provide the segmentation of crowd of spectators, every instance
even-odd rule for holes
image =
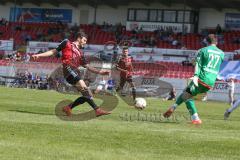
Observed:
[[[18,73],[13,77],[10,78],[13,79],[14,79],[10,84],[11,87],[25,88],[30,89],[39,89],[44,90],[42,89],[49,90],[58,90],[60,83],[62,83],[60,78],[57,77],[53,79],[53,78],[48,76],[47,74],[43,74],[41,75],[37,73],[34,73],[26,71],[27,72],[22,73]]]
[[[24,53],[19,51],[13,51],[13,52],[8,54],[5,58],[7,60],[9,60],[13,62],[27,62],[25,63],[29,62],[31,57],[30,56],[28,53]]]

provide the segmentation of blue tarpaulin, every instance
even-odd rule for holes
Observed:
[[[225,80],[230,79],[228,78],[232,78],[240,80],[240,61],[224,61],[221,65],[220,71],[218,77],[218,79]]]

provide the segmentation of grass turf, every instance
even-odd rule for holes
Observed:
[[[74,100],[77,96],[61,94],[53,91],[43,91],[0,87],[0,160],[7,160],[79,160],[120,160],[125,159],[129,160],[174,159],[183,160],[202,159],[239,159],[240,155],[239,149],[240,143],[240,110],[236,110],[227,122],[223,120],[223,113],[228,106],[226,103],[212,102],[196,102],[196,104],[203,122],[202,126],[194,126],[188,123],[187,118],[181,118],[177,121],[171,120],[164,120],[152,122],[138,120],[135,115],[152,115],[164,112],[173,101],[162,101],[159,99],[147,99],[148,105],[146,109],[140,112],[120,101],[118,106],[111,115],[101,117],[87,121],[64,121],[55,116],[55,105],[60,101],[64,99]],[[186,107],[183,105],[177,109],[176,115],[187,115]],[[89,106],[85,105],[75,109],[74,113],[90,110]],[[122,115],[133,115],[132,118],[122,118]],[[101,104],[101,99],[96,101]]]

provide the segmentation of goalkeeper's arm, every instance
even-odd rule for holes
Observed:
[[[195,68],[194,77],[190,78],[192,79],[195,86],[198,86],[198,80],[200,72],[201,64],[201,55],[202,55],[201,51],[202,50],[198,51],[198,54],[196,58],[195,64]]]

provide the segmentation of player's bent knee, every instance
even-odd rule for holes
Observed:
[[[89,98],[93,98],[93,95],[90,89],[88,88],[84,88],[80,91],[83,96]]]
[[[182,95],[182,99],[185,101],[193,97],[193,95],[192,95],[188,92],[186,90],[184,91],[183,91]]]

